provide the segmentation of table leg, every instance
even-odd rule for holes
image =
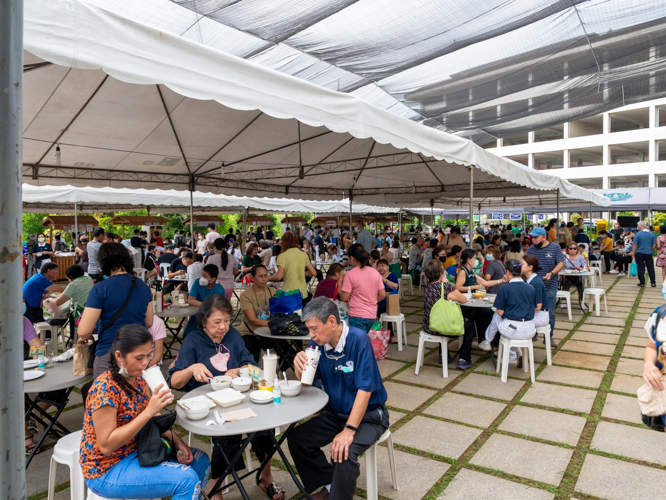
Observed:
[[[281,448],[281,445],[290,433],[297,423],[292,423],[282,435],[279,441],[277,441],[273,432],[269,433],[274,446],[273,450],[261,465],[257,477],[258,478],[260,473],[263,468],[271,459],[275,450],[279,454],[286,469],[289,473],[294,483],[298,488],[302,494],[295,499],[297,500],[303,498],[308,500],[312,500],[310,496],[294,472],[285,455]]]
[[[223,436],[221,439],[225,446],[221,446],[219,442],[214,441],[214,446],[217,446],[222,456],[227,463],[227,466],[220,476],[220,477],[207,496],[212,497],[223,489],[221,486],[224,479],[229,473],[233,476],[233,481],[224,486],[226,488],[232,484],[236,484],[244,500],[250,500],[242,484],[241,480],[235,470],[235,465],[242,457],[243,453],[254,437],[257,433],[250,433],[241,443],[239,448],[234,455],[233,459],[230,459],[225,451],[226,441]],[[246,473],[243,477],[247,477]]]
[[[26,469],[30,464],[37,450],[41,446],[47,435],[53,432],[61,438],[71,432],[57,421],[65,407],[73,387],[69,387],[59,404],[54,402],[48,401],[54,404],[57,409],[56,413],[53,417],[37,405],[37,402],[32,401],[26,393],[25,396],[25,401],[28,405],[30,409],[26,412],[26,416],[32,414],[44,428],[41,438],[39,439],[30,455],[26,460]],[[32,413],[32,410],[37,411],[39,415],[49,421],[48,425],[39,416]],[[61,431],[54,429],[55,426],[59,427]]]
[[[236,297],[237,301],[237,310],[235,315],[232,321],[231,320],[231,324],[235,323],[237,319],[241,312],[240,298],[235,289],[233,291],[233,295]]]

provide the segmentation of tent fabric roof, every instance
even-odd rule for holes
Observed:
[[[465,0],[314,0],[306,3],[286,0],[88,0],[124,16],[326,88],[349,93],[400,116],[475,139],[479,143],[588,116],[626,104],[666,95],[666,59],[662,56],[666,39],[666,8],[662,0],[490,0],[471,3]]]
[[[523,167],[485,151],[469,141],[414,122],[352,96],[263,67],[200,42],[154,28],[80,0],[26,0],[25,7],[24,46],[26,50],[24,82],[24,181],[31,183],[47,182],[97,186],[145,187],[152,184],[164,188],[208,190],[215,193],[331,199],[353,189],[354,203],[393,204],[439,196],[464,198],[468,193],[469,166],[474,166],[476,193],[482,197],[501,190],[506,197],[559,189],[563,196],[598,200],[586,190],[545,173]]]

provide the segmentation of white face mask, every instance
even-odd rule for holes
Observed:
[[[198,240],[203,240],[203,238],[204,237],[200,236],[199,235]]]
[[[45,238],[41,237],[43,238],[38,238],[38,242],[41,243],[45,242]]]
[[[209,282],[206,278],[202,277],[199,280],[199,285],[204,287],[207,286],[208,286]]]

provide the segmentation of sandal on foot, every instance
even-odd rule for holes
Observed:
[[[30,456],[35,448],[36,447],[36,443],[34,441],[33,436],[30,436],[25,438],[25,454],[26,456]],[[38,447],[34,454],[38,454],[41,453],[41,449],[39,448]],[[27,441],[31,440],[33,444],[28,444]]]
[[[274,500],[283,500],[285,497],[285,493],[283,487],[279,483],[275,482],[271,483],[267,488],[262,487],[259,480],[257,480],[257,485],[265,492],[269,499]]]
[[[33,433],[35,433],[39,432],[39,430],[37,426],[37,422],[32,418],[29,418],[27,422],[27,429]]]

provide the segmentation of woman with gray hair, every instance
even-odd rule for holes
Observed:
[[[499,288],[494,304],[496,310],[491,323],[486,331],[486,342],[496,345],[499,339],[495,339],[498,332],[503,336],[512,339],[525,339],[532,338],[536,332],[534,320],[537,305],[535,289],[521,278],[522,266],[520,261],[510,259],[507,263],[506,275],[510,282]],[[510,354],[510,364],[518,361],[517,353],[512,350]]]

